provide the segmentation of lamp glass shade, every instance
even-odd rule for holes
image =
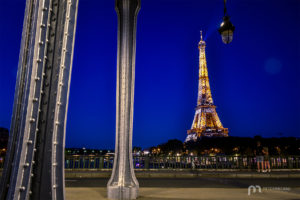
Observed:
[[[221,33],[221,35],[223,43],[228,44],[232,42],[233,38],[233,31],[229,29],[225,30],[224,29]]]

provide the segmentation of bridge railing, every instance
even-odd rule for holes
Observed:
[[[257,164],[256,161],[256,157],[242,156],[133,156],[133,162],[134,168],[139,169],[256,169]],[[112,156],[66,156],[65,161],[65,169],[112,169],[114,157]],[[271,156],[269,159],[271,168],[274,169],[300,169],[300,156]],[[1,156],[0,159],[0,169],[3,168],[4,160]]]
[[[156,156],[133,156],[133,162],[134,168],[139,169],[255,169],[257,165],[256,161],[256,157],[238,156]],[[65,169],[112,169],[114,157],[112,156],[66,156]],[[272,156],[269,158],[270,164],[272,169],[300,169],[300,156]]]

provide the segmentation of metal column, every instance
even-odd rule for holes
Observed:
[[[116,0],[116,11],[118,15],[118,46],[117,69],[116,121],[116,139],[114,163],[112,175],[107,186],[108,191],[107,192],[109,199],[136,199],[138,196],[139,185],[134,173],[133,167],[132,150],[132,138],[133,116],[134,92],[135,68],[136,35],[136,25],[137,17],[140,7],[140,0]]]
[[[66,115],[67,111],[72,64],[77,12],[78,0],[27,0],[26,5],[19,62],[13,112],[8,149],[0,187],[0,200],[34,199],[36,200],[45,199],[61,200],[64,199],[64,158]]]

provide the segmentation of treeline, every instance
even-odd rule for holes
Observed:
[[[260,141],[263,147],[268,147],[269,154],[274,156],[279,155],[300,155],[300,139],[293,137],[267,138],[263,138],[259,136],[256,136],[252,138],[248,137],[233,137],[216,137],[214,138],[204,137],[195,141],[191,141],[184,143],[179,140],[175,139],[159,145],[155,147],[150,147],[150,153],[154,155],[212,155],[236,155],[253,156],[258,141]]]

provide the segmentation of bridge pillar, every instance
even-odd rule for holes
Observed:
[[[27,0],[26,4],[18,69],[14,101],[13,114],[11,124],[8,148],[0,185],[0,200],[25,200],[29,199],[36,200],[44,199],[51,200],[64,200],[64,159],[66,116],[67,112],[75,33],[77,13],[78,0]]]
[[[109,199],[136,199],[138,196],[139,185],[134,173],[132,153],[132,138],[133,116],[134,92],[135,68],[136,35],[136,27],[137,15],[140,8],[140,0],[116,0],[116,11],[118,15],[118,46],[117,69],[117,83],[116,106],[116,138],[114,164],[112,175],[107,185],[107,193]]]

